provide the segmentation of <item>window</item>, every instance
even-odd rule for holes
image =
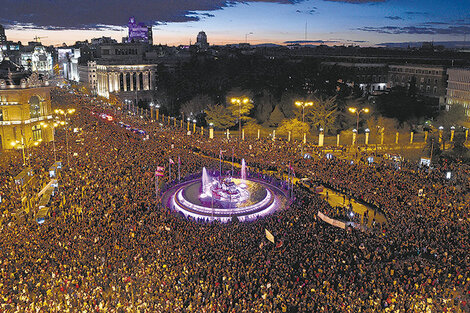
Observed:
[[[3,121],[4,120],[3,109],[0,109],[0,121]]]
[[[38,140],[42,139],[42,134],[41,127],[40,125],[36,125],[32,127],[32,131],[33,139],[34,141],[38,141]]]
[[[30,118],[37,118],[41,116],[41,110],[40,101],[38,97],[36,96],[32,96],[29,101],[30,109]]]

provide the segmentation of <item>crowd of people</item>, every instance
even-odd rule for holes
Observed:
[[[56,152],[64,167],[59,172],[59,187],[50,204],[49,218],[41,225],[33,218],[19,220],[13,213],[22,209],[22,197],[35,195],[48,180],[47,168],[55,161],[51,144],[35,148],[29,158],[36,176],[34,185],[21,189],[12,178],[22,170],[23,158],[17,151],[2,154],[0,166],[1,221],[0,266],[0,311],[9,312],[468,312],[470,285],[470,221],[468,196],[470,172],[460,165],[442,164],[430,172],[410,163],[397,168],[389,164],[352,163],[338,158],[327,160],[316,147],[269,140],[249,140],[241,142],[218,138],[211,140],[198,134],[187,135],[185,130],[160,122],[150,123],[144,119],[105,108],[91,98],[58,90],[54,92],[55,102],[77,109],[68,126],[79,131],[69,133],[70,161],[67,165],[65,129],[56,129]],[[155,192],[154,172],[157,166],[168,166],[169,159],[181,161],[180,176],[185,177],[201,171],[202,167],[218,170],[221,151],[224,159],[231,162],[233,151],[235,162],[244,158],[252,171],[275,173],[281,178],[291,166],[297,175],[331,187],[349,196],[375,206],[387,216],[388,221],[380,233],[333,227],[317,218],[318,212],[334,216],[336,209],[305,185],[296,184],[292,204],[268,216],[249,223],[196,222],[173,212],[162,204]],[[135,133],[91,112],[107,112],[118,120],[146,131],[145,135]],[[174,169],[170,179],[166,170],[160,191],[178,177]],[[453,182],[446,181],[444,173],[451,170],[455,173]],[[274,234],[274,244],[266,239],[265,229]],[[313,157],[305,160],[300,151],[308,151]]]

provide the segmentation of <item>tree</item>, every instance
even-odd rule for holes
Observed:
[[[285,118],[284,114],[280,110],[278,105],[277,104],[272,112],[271,111],[270,117],[268,121],[268,125],[272,127],[273,126],[277,127]]]
[[[193,97],[190,101],[186,102],[181,106],[180,111],[185,114],[184,115],[184,116],[188,116],[192,115],[196,116],[202,112],[211,104],[212,104],[212,101],[209,96],[205,95],[195,95],[197,96]]]
[[[319,97],[312,101],[314,105],[305,107],[305,120],[309,123],[311,127],[318,129],[323,128],[325,132],[335,129],[335,122],[338,115],[337,107],[336,102],[336,96],[327,98]],[[302,119],[302,108],[297,106],[296,116],[298,120]]]
[[[291,132],[292,136],[292,138],[302,138],[304,133],[308,133],[309,131],[309,127],[308,123],[302,122],[295,118],[291,119],[284,119],[279,127],[278,126],[277,132],[282,135],[287,135],[289,131]]]
[[[221,105],[209,105],[205,111],[206,115],[206,120],[208,124],[213,124],[215,128],[224,129],[230,128],[230,127],[234,126],[236,122],[235,118],[231,114],[231,113],[228,109]]]
[[[254,107],[254,105],[250,97],[244,96],[240,96],[238,97],[227,97],[227,103],[229,103],[228,107],[227,108],[230,112],[233,117],[237,119],[245,120],[245,121],[250,119],[249,115],[251,111]]]
[[[436,119],[436,123],[434,123],[436,127],[442,126],[447,129],[451,127],[451,126],[455,126],[459,125],[468,120],[468,119],[465,114],[465,110],[463,106],[461,105],[452,105],[448,111],[441,112],[441,113]]]

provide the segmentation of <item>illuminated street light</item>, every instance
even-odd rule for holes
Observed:
[[[305,107],[313,106],[313,101],[303,102],[305,101],[295,101],[295,105],[298,107],[302,107],[302,122],[304,122],[304,113]]]
[[[233,98],[231,98],[231,103],[234,104],[238,104],[239,106],[239,143],[240,141],[242,136],[241,125],[241,106],[242,104],[246,104],[250,102],[250,99],[246,97],[241,98],[235,97]]]
[[[73,108],[71,108],[66,111],[59,109],[58,111],[56,108],[55,113],[65,116],[63,121],[60,121],[60,125],[65,125],[67,120],[67,116],[71,114],[75,113],[76,110]],[[69,151],[68,132],[68,127],[65,127],[66,135],[66,145],[67,161],[67,165],[70,169],[69,156]]]
[[[359,118],[360,114],[364,112],[365,113],[369,113],[370,110],[368,108],[364,108],[360,109],[353,107],[348,108],[348,109],[351,113],[356,114],[356,130],[358,130]]]

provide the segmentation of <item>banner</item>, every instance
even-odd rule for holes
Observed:
[[[343,222],[330,218],[319,211],[318,213],[318,217],[325,222],[333,226],[338,227],[344,229],[346,228],[346,224]]]
[[[275,242],[273,234],[266,229],[265,230],[266,237],[270,242],[274,243]]]

